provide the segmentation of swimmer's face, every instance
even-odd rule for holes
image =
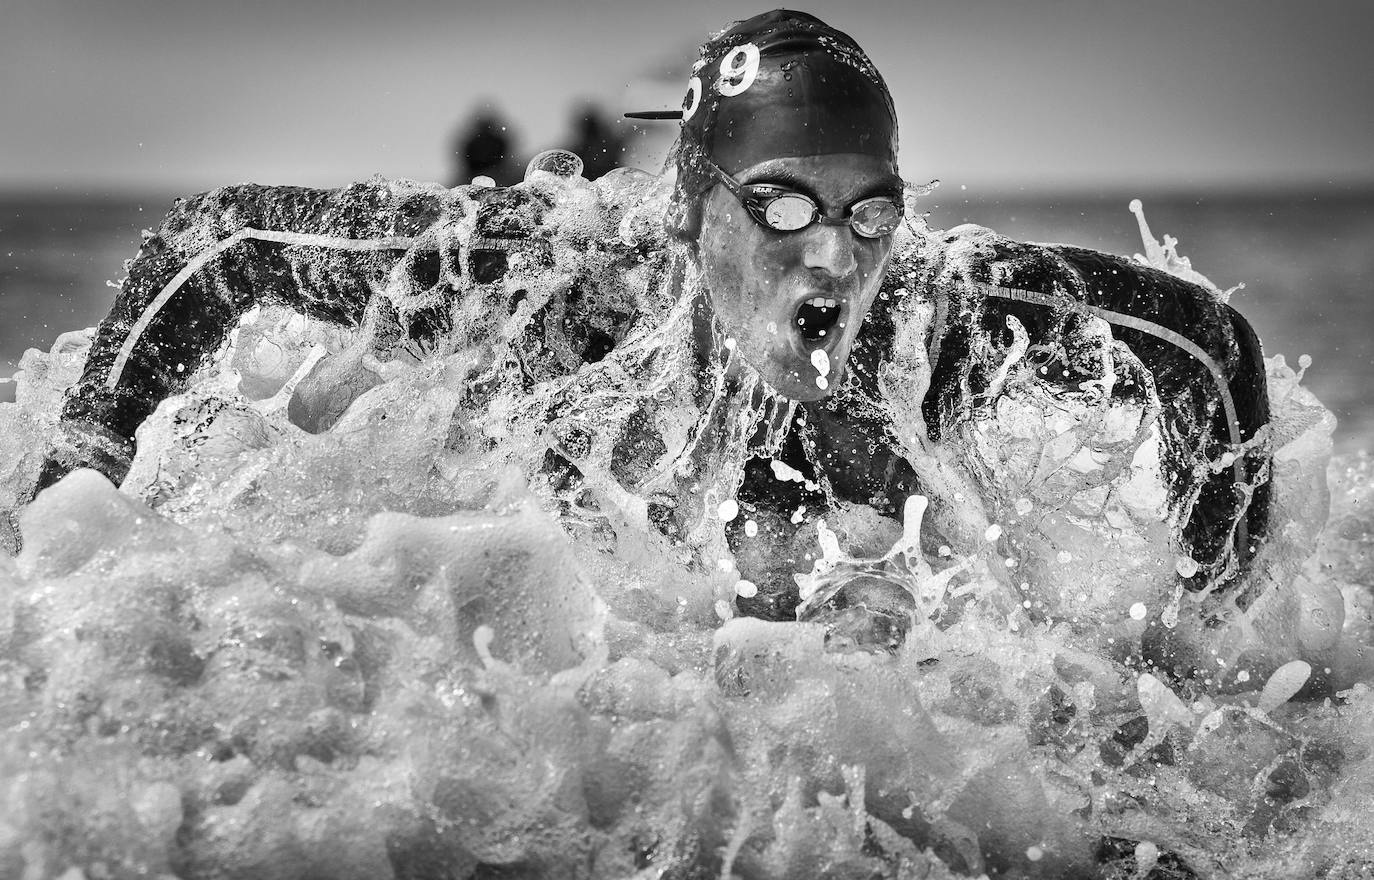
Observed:
[[[882,282],[892,247],[892,235],[868,239],[847,226],[816,223],[794,232],[777,232],[758,224],[722,184],[713,187],[704,204],[698,252],[710,303],[737,351],[777,393],[802,402],[824,398],[838,385],[853,342]],[[830,218],[845,217],[852,204],[877,195],[900,198],[902,183],[888,162],[862,153],[766,160],[733,175],[742,184],[768,184],[809,195]],[[824,375],[815,365],[829,363]]]

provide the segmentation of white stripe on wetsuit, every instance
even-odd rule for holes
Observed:
[[[1051,296],[1039,292],[978,282],[966,282],[970,287],[986,296],[1034,304],[1058,309],[1063,308],[1100,318],[1111,324],[1130,328],[1170,343],[1186,352],[1205,367],[1212,377],[1222,402],[1232,444],[1239,447],[1243,442],[1234,401],[1224,374],[1219,365],[1200,347],[1182,335],[1160,324],[1135,316],[1083,303],[1077,300]],[[1248,545],[1248,529],[1244,513],[1237,522],[1236,542],[1241,549]],[[1237,486],[1245,481],[1242,458],[1238,456],[1233,464],[1233,475]],[[943,333],[943,311],[938,317],[933,338],[938,339]]]
[[[351,251],[409,250],[420,239],[413,237],[393,237],[373,239],[354,239],[337,236],[266,230],[245,227],[213,245],[188,262],[144,310],[132,327],[111,367],[105,386],[112,391],[117,387],[123,371],[138,341],[151,322],[170,299],[192,276],[214,258],[239,242],[251,239],[293,245],[309,246]]]

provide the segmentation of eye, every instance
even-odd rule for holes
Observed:
[[[895,202],[880,197],[863,200],[852,207],[851,214],[854,227],[861,235],[869,237],[879,237],[892,233],[900,221],[902,212]]]
[[[816,205],[804,196],[794,193],[789,193],[773,199],[765,207],[764,213],[768,226],[779,231],[796,231],[808,226],[816,215]]]

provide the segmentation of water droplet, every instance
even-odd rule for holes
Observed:
[[[828,353],[823,349],[816,349],[811,352],[810,361],[822,380],[830,373],[831,365]],[[824,388],[826,386],[822,385],[820,387]],[[818,386],[820,382],[818,378]]]
[[[777,459],[770,460],[770,467],[775,479],[782,481],[801,482],[805,479],[801,473],[784,462]]]
[[[1288,701],[1305,685],[1311,676],[1312,667],[1303,660],[1295,660],[1284,664],[1274,671],[1262,689],[1257,706],[1263,712],[1271,712]]]
[[[1136,863],[1136,876],[1143,877],[1150,873],[1157,863],[1159,858],[1159,847],[1151,841],[1140,841],[1136,846],[1134,852]]]

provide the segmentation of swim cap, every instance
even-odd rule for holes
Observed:
[[[735,24],[703,44],[683,102],[681,132],[672,155],[678,178],[664,226],[673,236],[692,242],[699,232],[701,201],[717,182],[704,158],[733,174],[767,159],[847,153],[874,155],[896,168],[897,140],[896,114],[888,88],[875,66],[852,38],[806,13],[777,9]],[[678,113],[626,114],[643,118],[672,118]]]
[[[682,147],[698,149],[730,174],[768,159],[847,153],[871,154],[895,166],[897,147],[896,115],[888,88],[871,61],[853,39],[809,14],[779,9],[739,22],[708,41],[702,48],[700,59],[694,66],[683,108]]]

